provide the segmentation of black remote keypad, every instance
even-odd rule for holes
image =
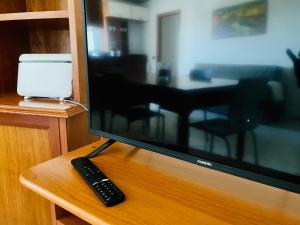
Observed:
[[[116,185],[115,185],[86,157],[82,157],[84,158],[77,158],[72,160],[71,162],[74,167],[80,174],[92,189],[106,206],[113,206],[124,201],[125,200],[125,196]]]

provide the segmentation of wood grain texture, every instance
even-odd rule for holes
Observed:
[[[24,170],[44,161],[61,155],[63,145],[66,151],[69,149],[67,140],[62,139],[62,134],[67,134],[67,127],[61,126],[61,123],[66,124],[66,118],[53,117],[30,115],[7,113],[0,113],[0,157],[6,163],[1,163],[0,168],[0,182],[1,186],[0,193],[0,224],[18,224],[27,225],[38,224],[45,225],[50,224],[43,221],[52,221],[52,217],[49,217],[51,210],[49,212],[50,203],[41,199],[40,197],[27,191],[20,190],[20,186],[10,188],[14,183],[18,182],[18,175]],[[12,204],[18,204],[18,200],[20,203],[16,210],[12,210]],[[30,201],[30,207],[24,207],[24,205],[26,201]],[[19,223],[24,219],[25,223]],[[22,211],[19,207],[23,207]],[[74,143],[71,144],[74,148]],[[40,219],[37,218],[40,214]],[[7,165],[11,163],[13,165]]]
[[[59,101],[47,100],[35,99],[28,101],[34,103],[35,106],[37,102],[40,106],[41,107],[26,107],[19,104],[24,101],[23,97],[19,96],[15,94],[7,94],[7,93],[3,96],[0,95],[0,113],[5,113],[23,115],[30,115],[50,117],[68,118],[81,113],[85,110],[78,106],[76,106],[72,104],[67,103],[63,103],[63,106],[64,105],[70,108],[66,109],[62,109],[58,107],[56,109],[56,105],[60,106],[62,103],[58,102]],[[49,109],[49,104],[53,108]]]
[[[57,157],[62,154],[61,145],[60,138],[61,140],[60,134],[60,130],[59,119],[57,118],[49,118],[49,125],[48,132],[49,136],[48,137],[49,143],[49,147],[51,154],[51,158],[53,158]]]
[[[3,125],[12,126],[16,127],[20,126],[28,128],[44,129],[48,129],[49,127],[49,118],[40,116],[36,116],[30,115],[32,116],[22,115],[18,115],[6,113],[1,113],[0,111],[0,124]]]
[[[104,142],[99,142],[37,166],[23,173],[20,179],[22,184],[75,215],[92,224],[134,224],[138,225],[147,224],[182,224],[220,225],[231,224],[243,225],[270,224],[295,225],[300,224],[300,196],[296,194],[219,172],[145,150],[119,143],[113,145],[92,161],[126,193],[126,202],[109,209],[103,206],[91,190],[72,167],[70,161],[73,158],[85,155]]]
[[[57,220],[57,225],[88,225],[90,224],[86,222],[77,217],[72,215],[68,215],[68,216],[61,218]]]
[[[71,53],[70,46],[70,35],[68,27],[68,20],[59,20],[53,21],[34,23],[36,24],[30,24],[29,29],[30,47],[31,53]]]
[[[4,0],[0,2],[0,12],[5,14],[0,15],[1,28],[6,31],[0,37],[0,92],[0,96],[16,92],[18,60],[19,56],[24,53],[72,53],[73,58],[74,72],[73,81],[74,79],[74,95],[76,100],[81,100],[86,103],[86,88],[84,52],[84,48],[82,32],[81,1],[69,0],[70,10],[68,8],[68,0],[15,0],[13,1]],[[69,14],[73,15],[72,16],[69,23]],[[69,39],[71,35],[72,41]]]
[[[26,225],[40,224],[47,225],[51,224],[50,206],[49,202],[37,195],[27,190],[19,184],[18,179],[20,173],[29,168],[39,163],[49,160],[51,156],[48,133],[47,129],[40,129],[8,126],[0,125],[0,156],[1,160],[0,167],[0,182],[1,186],[0,197],[1,201],[0,208],[0,224],[11,225],[15,225],[19,224]]]
[[[86,112],[74,116],[69,118],[66,120],[62,118],[60,118],[61,144],[62,153],[64,154],[68,152],[84,146],[101,139],[101,137],[89,134],[88,127],[88,116]]]
[[[51,213],[51,217],[52,225],[57,225],[56,220],[56,214],[57,216],[56,211],[56,205],[54,203],[50,203]]]
[[[41,21],[42,20],[32,20],[35,22],[28,22],[28,20],[22,21],[1,21],[0,25],[2,30],[5,31],[0,36],[0,97],[6,95],[9,93],[16,93],[17,87],[17,82],[18,64],[20,55],[26,53],[70,53],[70,40],[68,26],[68,21],[67,17],[62,19],[49,19]]]
[[[16,95],[18,60],[20,55],[26,53],[71,53],[71,46],[70,42],[68,0],[0,0],[0,26],[3,32],[0,36],[0,156],[7,162],[0,165],[0,224],[11,225],[50,225],[49,215],[52,209],[47,201],[21,187],[17,182],[17,177],[23,170],[36,164],[61,154],[62,147],[65,152],[69,149],[67,137],[67,119],[85,111],[77,106],[72,105],[69,109],[64,110],[57,108],[50,109],[46,107],[25,107],[20,105],[23,99]],[[70,138],[76,142],[70,142],[74,148],[83,141]],[[34,103],[48,104],[53,102],[38,100]],[[80,139],[79,135],[74,136]],[[8,166],[8,162],[13,164]],[[75,119],[72,124],[76,123]]]
[[[26,1],[22,0],[1,0],[0,3],[0,13],[8,13],[21,12],[26,11]]]
[[[84,113],[79,114],[69,118],[66,120],[62,118],[60,118],[60,127],[61,145],[62,153],[64,154],[94,142],[100,140],[101,138],[102,137],[90,134],[89,135],[88,124],[88,113],[84,112]]]
[[[84,43],[83,25],[82,8],[81,1],[68,0],[69,10],[69,23],[70,35],[71,47],[73,67],[73,93],[74,99],[83,103],[87,102],[86,88],[87,84],[86,73],[85,50]]]
[[[67,141],[62,138],[61,134],[67,132],[67,127],[60,126],[62,122],[66,123],[66,118],[53,117],[30,115],[7,113],[0,113],[0,157],[3,161],[0,166],[0,182],[1,186],[0,197],[0,225],[5,224],[10,225],[15,224],[30,225],[37,224],[46,225],[52,222],[50,203],[42,199],[38,196],[22,188],[18,183],[18,177],[22,171],[42,162],[61,155],[63,145],[66,151],[69,149]],[[26,201],[29,207],[25,207]],[[14,209],[11,205],[17,205]]]
[[[27,10],[28,11],[46,11],[63,10],[67,10],[68,8],[68,4],[67,0],[26,0]]]
[[[65,153],[69,152],[68,139],[67,120],[66,119],[60,118],[59,121],[60,138],[60,142],[62,154],[67,154]]]
[[[1,30],[3,31],[0,36],[0,96],[10,92],[16,92],[17,80],[18,62],[19,56],[25,52],[30,52],[29,49],[28,42],[29,38],[25,28],[17,24],[13,24],[5,22],[1,22]]]
[[[86,112],[74,116],[67,119],[67,127],[66,131],[67,135],[68,151],[72,151],[79,148],[87,145],[96,141],[100,140],[100,137],[95,135],[89,134],[88,125],[88,113]]]
[[[67,0],[19,0],[9,1],[5,0],[0,2],[0,12],[5,14],[0,15],[0,22],[1,30],[5,31],[0,36],[0,96],[16,92],[17,81],[18,61],[20,55],[26,53],[71,53],[70,43],[70,39]],[[26,12],[26,10],[32,11],[34,12]]]
[[[69,212],[54,204],[51,204],[55,207],[52,209],[54,209],[56,216],[54,219],[54,220],[56,224],[56,220],[61,218],[69,216],[70,214]]]
[[[32,12],[16,13],[12,13],[0,14],[0,21],[9,21],[28,20],[36,20],[53,19],[64,18],[68,18],[68,11],[64,10],[60,10],[62,11],[54,11],[36,12]]]
[[[108,0],[102,0],[103,14],[103,24],[104,40],[103,38],[104,44],[104,50],[108,52],[109,50],[109,40],[108,23],[108,18],[107,18],[109,14],[108,3],[109,3]]]

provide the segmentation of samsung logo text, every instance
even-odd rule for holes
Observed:
[[[205,166],[211,167],[214,165],[210,162],[209,162],[201,160],[197,160],[197,164],[199,164]]]

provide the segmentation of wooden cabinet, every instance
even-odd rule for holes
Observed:
[[[62,104],[56,102],[38,102],[41,108],[30,108],[30,101],[25,108],[19,105],[24,100],[20,97],[13,96],[0,97],[0,157],[2,162],[0,164],[0,183],[1,187],[0,196],[0,224],[11,225],[51,225],[51,207],[49,202],[41,198],[35,194],[23,188],[19,183],[19,175],[25,170],[31,167],[87,144],[93,140],[88,134],[87,128],[86,114],[80,107],[72,105],[66,105],[67,110],[55,109],[55,106]],[[41,107],[46,103],[48,109]],[[32,101],[37,104],[37,99]],[[53,107],[49,108],[52,103]]]
[[[113,1],[109,1],[108,6],[108,13],[110,17],[114,17],[126,19],[131,19],[131,5],[126,3],[119,2]]]
[[[112,17],[125,19],[141,21],[147,21],[149,16],[149,10],[145,7],[140,6],[128,3],[119,2],[115,1],[107,1],[107,12],[106,16],[108,17]]]
[[[128,25],[127,21],[122,19],[116,18],[108,18],[107,22],[108,26],[108,38],[109,41],[108,46],[110,51],[114,51],[115,54],[118,54],[115,52],[119,51],[122,55],[128,55],[129,51],[128,34]]]
[[[0,225],[50,225],[52,208],[48,202],[21,187],[18,180],[19,176],[23,170],[84,145],[90,142],[93,138],[88,135],[87,113],[78,106],[71,105],[68,109],[50,108],[42,102],[39,108],[27,106],[22,106],[22,98],[17,95],[17,78],[19,55],[26,53],[65,53],[72,54],[73,74],[73,96],[77,101],[86,102],[86,90],[83,36],[82,27],[82,12],[81,1],[77,0],[1,0],[0,5],[0,125],[0,156],[2,161],[0,165]],[[53,104],[51,101],[46,104]]]
[[[81,1],[73,0],[15,0],[7,1],[0,2],[0,70],[0,96],[9,93],[16,93],[17,79],[18,61],[20,55],[26,53],[67,53],[72,54],[73,70],[73,92],[75,100],[86,101],[84,53],[82,28]]]
[[[1,1],[0,6],[1,10],[0,19],[0,28],[1,32],[0,39],[0,94],[12,93],[16,93],[17,77],[18,61],[20,55],[26,53],[71,53],[70,44],[69,24],[67,6],[67,0],[54,1],[40,0],[30,0],[26,1],[22,0],[13,0],[11,1]],[[10,5],[6,3],[11,2]]]

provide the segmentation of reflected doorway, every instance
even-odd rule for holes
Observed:
[[[165,13],[158,16],[158,54],[157,58],[158,62],[157,67],[158,70],[162,68],[165,69],[167,68],[170,69],[172,74],[178,74],[178,48],[179,42],[180,16],[180,11],[175,11],[171,12]]]

